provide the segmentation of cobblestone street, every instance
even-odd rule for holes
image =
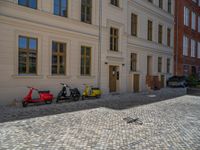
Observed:
[[[185,150],[192,149],[196,150],[200,149],[200,97],[185,95],[185,89],[165,89],[153,92],[150,96],[146,93],[107,96],[97,100],[90,100],[75,102],[48,105],[32,106],[25,108],[19,107],[0,107],[0,149],[46,149],[50,150],[63,149],[74,150],[72,149],[85,150],[95,149],[100,150],[129,150],[138,149],[143,150],[168,149],[173,150],[181,149]],[[122,119],[126,117],[139,118],[144,123],[141,125],[137,125],[133,123],[128,124],[127,122]]]

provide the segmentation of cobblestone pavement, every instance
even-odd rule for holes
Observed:
[[[185,91],[184,89],[162,89],[164,90],[153,92],[150,96],[146,93],[108,96],[98,100],[91,100],[76,102],[48,105],[32,106],[25,108],[17,107],[0,107],[0,149],[38,149],[58,150],[67,149],[88,150],[92,149],[103,150],[128,150],[139,149],[143,150],[166,149],[175,150],[179,149],[200,150],[200,97],[184,95]],[[134,118],[139,117],[143,124],[141,125],[137,125],[133,123],[128,124],[122,119],[128,116]]]

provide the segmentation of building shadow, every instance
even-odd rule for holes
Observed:
[[[170,99],[180,97],[185,95],[185,93],[183,89],[172,89],[168,90],[164,89],[165,90],[154,91],[150,93],[137,93],[139,94],[131,93],[127,94],[111,95],[106,95],[99,99],[90,99],[82,101],[82,100],[75,102],[63,102],[56,104],[55,102],[52,104],[46,105],[42,104],[36,105],[31,105],[25,108],[21,106],[17,107],[0,107],[0,123],[19,120],[46,116],[59,114],[78,111],[92,109],[103,107],[115,110],[122,110],[144,105],[155,103],[163,101],[170,100]],[[179,91],[182,90],[182,92]]]

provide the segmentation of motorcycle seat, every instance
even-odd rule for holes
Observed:
[[[93,87],[90,89],[95,90],[101,90],[97,87]]]
[[[39,93],[50,93],[50,91],[39,91]]]

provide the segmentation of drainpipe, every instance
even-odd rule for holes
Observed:
[[[102,44],[102,0],[99,0],[99,34],[98,49],[98,87],[101,88],[101,58]]]
[[[176,70],[175,68],[175,75],[179,74],[178,73],[178,29],[179,19],[178,14],[179,16],[178,11],[179,13],[178,9],[178,5],[177,7],[178,3],[177,5],[178,1],[179,0],[175,1],[176,5],[175,3],[176,7],[175,5],[176,10],[175,8],[176,12],[176,59],[175,64],[176,62],[175,66]]]

